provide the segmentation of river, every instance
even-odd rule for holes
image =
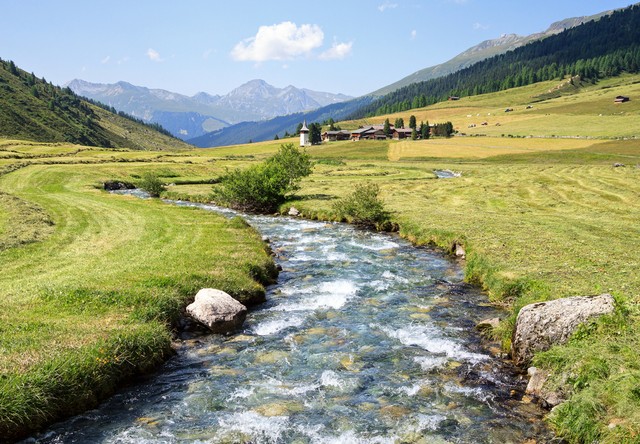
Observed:
[[[119,392],[100,407],[59,424],[27,442],[54,443],[518,443],[547,434],[539,421],[541,412],[533,405],[521,402],[523,384],[502,360],[486,352],[474,327],[479,320],[504,315],[491,306],[481,292],[463,283],[461,266],[436,251],[414,247],[398,237],[364,231],[342,224],[329,224],[282,217],[245,216],[270,242],[282,270],[278,283],[267,290],[267,302],[250,312],[242,330],[228,336],[211,335],[191,340],[149,380]],[[209,210],[221,210],[211,206],[196,205]]]

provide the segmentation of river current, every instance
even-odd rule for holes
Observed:
[[[461,266],[435,251],[414,247],[398,237],[364,231],[342,224],[329,224],[282,217],[245,216],[269,241],[282,270],[278,284],[268,288],[266,303],[250,311],[242,330],[227,336],[213,335],[191,340],[150,379],[120,392],[96,409],[59,424],[27,442],[56,443],[519,443],[544,433],[536,407],[520,402],[522,382],[498,359],[483,349],[474,325],[481,319],[504,315],[488,304],[484,294],[464,284]],[[208,210],[235,213],[210,206],[196,205]]]

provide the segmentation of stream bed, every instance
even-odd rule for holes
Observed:
[[[463,283],[463,272],[459,264],[432,250],[414,247],[396,236],[367,232],[342,224],[329,224],[282,217],[245,216],[270,242],[282,269],[278,284],[268,287],[267,302],[249,312],[242,330],[228,336],[212,335],[190,340],[151,379],[121,391],[96,409],[56,425],[26,442],[49,443],[503,443],[519,443],[548,434],[540,421],[542,412],[532,404],[521,402],[523,382],[499,359],[483,349],[475,324],[480,320],[501,315],[480,291]],[[179,205],[193,205],[232,216],[236,213],[206,205],[173,202]]]

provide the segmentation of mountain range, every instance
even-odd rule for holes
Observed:
[[[200,147],[210,147],[264,140],[273,138],[275,134],[281,136],[286,132],[292,132],[298,123],[305,119],[309,122],[316,121],[322,121],[330,117],[337,121],[354,114],[350,111],[362,106],[367,106],[377,98],[398,90],[408,85],[446,76],[494,56],[516,49],[534,41],[543,39],[560,33],[566,30],[610,14],[611,10],[590,16],[584,16],[565,19],[554,23],[545,31],[525,36],[514,34],[508,34],[495,39],[484,41],[466,50],[444,63],[420,70],[398,81],[359,98],[328,107],[320,108],[309,112],[288,116],[281,116],[268,121],[256,122],[252,124],[243,123],[226,127],[186,141]]]
[[[19,68],[11,61],[0,61],[0,137],[41,142],[57,142],[115,148],[128,148],[144,150],[175,149],[189,149],[189,145],[167,133],[156,125],[150,125],[124,114],[116,113],[81,98],[67,88],[60,88]]]
[[[245,121],[257,121],[319,108],[348,100],[352,98],[343,94],[335,94],[288,86],[284,88],[277,88],[262,80],[252,80],[242,85],[225,95],[213,95],[203,92],[198,93],[191,97],[162,89],[154,89],[133,85],[123,81],[113,84],[99,84],[76,79],[66,84],[75,93],[107,105],[148,122],[159,124],[176,136],[184,140],[194,138],[233,124]]]

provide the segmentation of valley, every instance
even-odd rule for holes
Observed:
[[[438,71],[425,69],[388,86],[390,90],[356,98],[295,88],[276,88],[259,79],[245,84],[224,97],[200,93],[190,97],[122,82],[115,84],[74,81],[76,89],[58,86],[5,60],[0,60],[0,442],[179,440],[216,442],[548,442],[582,443],[637,443],[640,435],[640,4],[615,12],[558,21],[547,30],[548,37],[527,43],[527,37],[505,36],[471,48],[486,51],[484,59],[462,52],[450,74],[422,79]],[[269,54],[283,74],[303,59],[309,67],[341,62],[350,56],[354,44],[334,35],[333,46],[323,48],[324,33],[317,25],[263,25],[226,55],[260,70],[265,41],[280,49]],[[545,346],[522,365],[517,355],[516,320],[523,307],[576,296],[610,295],[612,312],[588,319],[566,338]],[[202,334],[184,311],[200,288],[219,288],[250,309],[246,326],[224,336]],[[294,129],[305,122],[315,135],[335,127],[352,132],[388,121],[433,125],[430,136],[404,131],[398,140],[374,133],[372,140],[327,141],[301,147],[307,167],[283,155],[277,163],[272,158],[284,145],[297,154],[301,139]],[[243,207],[222,191],[235,186],[279,198],[262,206],[243,206],[276,214],[236,214],[212,204]],[[379,199],[384,223],[364,223],[357,212],[344,210],[350,199],[367,186]],[[139,51],[138,69],[152,66],[159,71],[175,58],[151,48]],[[111,193],[109,185],[144,188],[152,181],[161,199]],[[96,62],[105,71],[127,63],[127,57],[104,56]],[[123,421],[92,428],[93,409],[107,400],[98,416]],[[540,389],[524,389],[536,373],[544,375]],[[373,14],[392,14],[399,5],[384,3]],[[289,188],[284,187],[296,169],[309,169]],[[278,45],[307,37],[309,46]],[[200,53],[201,61],[215,54],[213,48]]]

